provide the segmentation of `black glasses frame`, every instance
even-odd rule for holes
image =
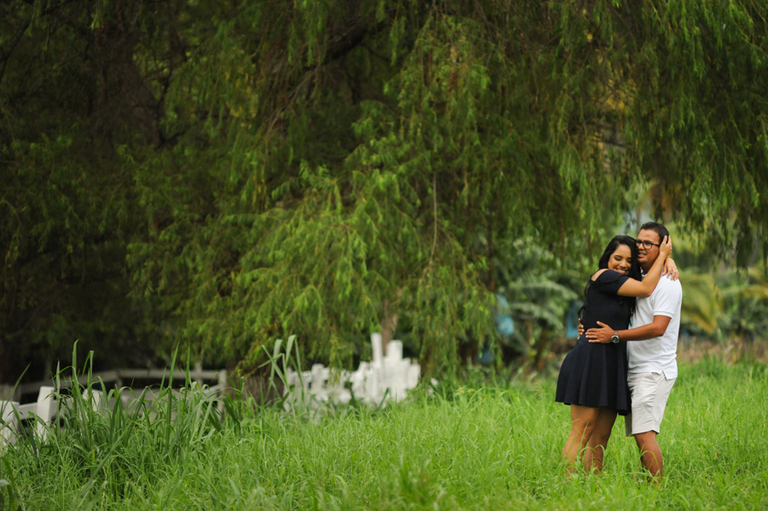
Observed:
[[[635,242],[638,245],[643,245],[645,249],[651,249],[651,247],[660,247],[661,244],[656,244],[648,240],[642,240],[636,239]]]

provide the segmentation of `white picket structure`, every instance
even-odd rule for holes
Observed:
[[[382,349],[382,336],[377,332],[371,336],[372,350],[372,362],[361,362],[358,369],[352,372],[327,368],[320,364],[313,365],[310,371],[298,372],[287,369],[286,374],[289,394],[286,405],[302,402],[310,406],[326,403],[347,404],[353,396],[359,401],[378,405],[389,399],[400,401],[419,383],[420,365],[402,357],[403,350],[402,341],[393,340],[388,343],[385,356]],[[38,389],[37,402],[20,405],[18,401],[0,399],[0,453],[9,445],[14,445],[22,427],[22,421],[34,420],[34,435],[41,441],[45,440],[59,408],[57,399],[69,400],[67,396],[59,394],[50,381],[23,385],[17,392],[27,394],[33,389]],[[140,370],[120,369],[80,378],[86,398],[96,410],[102,411],[108,407],[103,393],[88,386],[86,381],[114,382],[119,388],[126,379],[167,378],[171,375],[165,370]],[[199,365],[192,372],[174,371],[173,378],[191,377],[206,394],[217,394],[227,389],[227,373],[223,371],[204,371]],[[125,407],[130,408],[134,395],[130,392],[121,392]],[[210,387],[201,385],[203,379],[216,379],[219,383]],[[151,390],[144,396],[145,401],[154,401],[155,395]]]
[[[33,419],[35,424],[34,434],[38,440],[45,441],[51,422],[55,418],[58,408],[57,399],[69,400],[69,397],[59,395],[52,386],[40,386],[36,402],[22,405],[15,401],[0,401],[0,412],[2,416],[2,423],[0,423],[0,453],[9,445],[14,445],[19,434],[22,421]],[[103,392],[95,390],[86,390],[86,398],[96,410],[102,410],[105,404]]]
[[[33,389],[38,389],[37,402],[22,404],[14,400],[0,400],[0,453],[4,451],[8,445],[14,445],[21,431],[23,421],[34,421],[34,434],[38,440],[44,441],[59,408],[57,399],[70,400],[68,396],[59,394],[51,381],[22,384],[16,393],[28,394]],[[188,375],[194,385],[207,395],[218,395],[228,388],[227,372],[223,370],[205,371],[199,366],[188,372],[179,370],[172,372],[160,369],[120,369],[78,377],[85,399],[90,402],[94,410],[103,411],[109,406],[102,391],[92,389],[96,382],[105,383],[114,382],[116,386],[121,387],[123,381],[135,379],[154,379],[167,381],[171,375],[175,379],[185,379]],[[126,388],[120,395],[124,407],[129,410],[138,396]],[[143,397],[144,402],[154,402],[158,393],[150,389]],[[202,385],[203,379],[218,380],[217,384],[212,386]],[[223,402],[219,402],[219,408],[223,408]],[[180,393],[174,390],[175,396]]]
[[[420,374],[420,365],[402,357],[403,348],[401,340],[393,340],[388,343],[385,357],[382,348],[382,336],[375,332],[371,337],[373,361],[369,362],[361,362],[358,369],[352,372],[327,368],[320,364],[313,365],[310,371],[298,372],[288,369],[286,394],[288,394],[287,406],[301,402],[308,404],[312,402],[346,404],[351,400],[352,395],[358,400],[372,404],[382,403],[387,398],[399,401],[405,398],[410,390],[418,385]],[[351,391],[347,387],[346,382],[350,383]]]

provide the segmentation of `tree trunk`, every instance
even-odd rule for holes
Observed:
[[[545,325],[541,330],[538,340],[536,344],[536,352],[534,358],[534,366],[536,370],[542,370],[543,368],[544,353],[548,348],[550,341],[550,330]]]
[[[380,324],[382,339],[382,351],[385,356],[386,350],[387,345],[394,337],[396,331],[398,318],[397,308],[390,304],[389,300],[384,300],[384,310],[383,317]],[[402,293],[398,293],[399,296]]]
[[[0,335],[0,384],[13,384],[14,382],[9,380],[11,379],[11,375],[8,367],[9,358],[6,353],[6,345],[7,341],[4,335]]]

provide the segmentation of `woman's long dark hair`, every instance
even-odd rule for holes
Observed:
[[[631,254],[631,263],[628,276],[638,281],[642,280],[642,276],[638,259],[638,252],[635,239],[630,236],[624,235],[617,235],[608,244],[598,263],[598,269],[606,269],[611,256],[621,244],[629,247]],[[594,285],[600,285],[591,279],[585,285],[584,296],[584,304],[579,311],[579,317],[581,317],[583,312],[587,310],[588,306],[588,290]],[[619,296],[618,299],[621,302],[629,303],[632,315],[635,310],[636,299],[632,297],[623,297]]]

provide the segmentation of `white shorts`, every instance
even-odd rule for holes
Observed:
[[[630,436],[651,431],[660,432],[660,427],[668,399],[676,378],[667,379],[661,371],[651,373],[628,374],[628,383],[631,394],[631,413],[625,416],[625,426],[626,436]]]

